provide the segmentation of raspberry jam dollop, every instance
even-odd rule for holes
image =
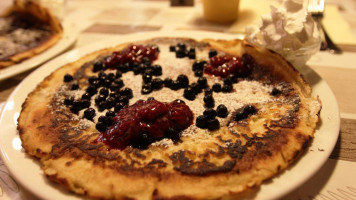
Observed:
[[[106,58],[104,63],[106,67],[112,68],[119,64],[132,63],[141,63],[144,57],[145,58],[149,58],[151,62],[152,61],[157,59],[158,58],[159,50],[157,46],[149,45],[130,45],[130,46],[120,51],[113,52],[112,55],[111,55]]]
[[[228,55],[223,55],[225,56],[215,56],[211,57],[208,63],[204,68],[205,73],[217,76],[224,78],[228,77],[230,74],[235,75],[241,75],[239,76],[245,75],[248,71],[247,67],[243,65],[243,63],[239,57],[232,56]]]
[[[101,133],[97,141],[103,142],[113,149],[123,149],[129,146],[142,149],[147,148],[152,143],[160,139],[165,138],[173,139],[173,141],[178,141],[182,131],[190,126],[193,122],[193,114],[189,107],[180,101],[176,100],[170,103],[161,102],[154,100],[139,100],[134,104],[119,111],[114,118],[113,126]]]

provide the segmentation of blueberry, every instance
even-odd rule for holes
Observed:
[[[214,109],[210,108],[209,108],[205,110],[204,109],[203,115],[207,117],[206,118],[210,120],[210,119],[214,119],[217,115],[217,113]]]
[[[217,83],[215,83],[214,85],[213,83],[212,90],[215,92],[221,92],[222,88],[221,84]]]
[[[97,104],[97,105],[99,109],[99,111],[102,111],[106,109],[107,107],[107,102],[106,101],[102,101]]]
[[[96,72],[97,72],[104,69],[104,64],[100,61],[98,61],[94,63],[93,66],[93,70],[91,71]]]
[[[71,86],[71,90],[75,90],[79,89],[79,87],[78,83],[73,83]]]
[[[161,76],[162,74],[162,67],[159,65],[152,65],[152,70],[153,70],[152,74],[155,76]]]
[[[128,96],[119,96],[119,98],[115,101],[117,102],[121,102],[125,104],[126,105],[128,105],[130,100]]]
[[[154,90],[158,90],[162,88],[163,86],[163,80],[159,78],[154,78],[156,79],[153,79],[151,83],[153,91]]]
[[[254,114],[258,111],[257,110],[253,105],[248,105],[244,106],[244,107],[237,110],[234,116],[234,120],[237,121],[238,121],[248,118],[249,115],[253,115]]]
[[[215,130],[219,129],[220,128],[220,124],[218,120],[219,119],[212,119],[208,121],[209,126],[208,124],[208,130],[212,131]]]
[[[171,52],[175,52],[176,48],[174,45],[170,45],[169,50]]]
[[[100,94],[96,96],[95,99],[95,103],[98,104],[101,102],[106,100],[106,96],[101,94]]]
[[[200,77],[203,76],[203,70],[196,70],[195,72],[194,70],[194,74],[196,77]]]
[[[85,110],[84,113],[84,118],[89,119],[87,120],[92,120],[95,116],[96,115],[95,110],[96,109],[90,108],[89,108]]]
[[[89,99],[87,100],[91,99],[91,96],[93,95],[91,95],[87,92],[83,94],[81,98],[84,99]]]
[[[210,49],[209,52],[209,58],[211,58],[217,55],[217,51],[214,49]]]
[[[212,89],[208,87],[204,89],[204,94],[205,96],[210,95],[214,94],[213,93]]]
[[[228,93],[232,91],[233,87],[234,86],[230,85],[224,84],[222,87],[221,91],[224,93]]]
[[[153,68],[150,66],[146,67],[142,72],[143,76],[144,74],[148,74],[152,76],[153,76]]]
[[[111,97],[112,97],[116,98],[120,96],[118,92],[119,91],[111,91],[109,95]]]
[[[196,120],[196,126],[202,129],[204,129],[208,127],[208,120],[206,116],[205,115],[201,115],[197,117]]]
[[[252,105],[248,105],[244,107],[244,112],[248,114],[249,115],[255,114],[257,111],[257,109]]]
[[[189,48],[189,51],[188,52],[192,53],[196,53],[196,49],[193,47]]]
[[[95,88],[97,89],[98,88],[102,86],[100,85],[102,85],[100,80],[98,78],[96,81],[95,79],[91,85]]]
[[[152,62],[150,58],[148,57],[143,57],[141,61],[142,64],[146,64],[144,65],[150,66]]]
[[[125,73],[129,71],[130,69],[130,64],[128,63],[124,63],[126,64],[119,64],[116,69],[122,72],[123,73]]]
[[[165,78],[163,82],[165,87],[166,87],[170,88],[173,84],[173,80],[170,78]]]
[[[191,59],[196,59],[196,53],[188,52],[188,58]]]
[[[107,78],[105,78],[104,81],[104,86],[108,88],[109,87],[110,87],[113,81]]]
[[[195,61],[192,66],[192,70],[195,71],[203,71],[204,68],[207,63],[206,61]]]
[[[110,109],[115,106],[115,98],[113,97],[108,97],[106,101],[106,109]]]
[[[146,69],[148,69],[150,65],[145,64],[143,63],[139,63],[138,67],[140,70],[142,74]]]
[[[238,81],[237,76],[234,74],[230,74],[228,77],[232,83],[237,83]]]
[[[77,113],[84,108],[83,107],[83,106],[81,101],[77,100],[76,100],[74,101],[73,101],[72,105],[71,110],[73,113]]]
[[[217,107],[216,112],[217,110],[217,116],[223,118],[227,117],[228,113],[228,110],[226,106],[222,104],[221,104]]]
[[[195,48],[190,48],[187,54],[188,58],[191,59],[196,59],[196,53]]]
[[[174,82],[173,80],[171,87],[170,85],[170,89],[175,90],[176,90],[180,89],[180,85],[179,81],[175,80]]]
[[[145,132],[141,134],[133,141],[132,142],[132,146],[135,148],[142,149],[146,149],[149,145],[150,144],[154,142],[154,140],[153,136],[152,136],[148,133]]]
[[[130,99],[133,97],[133,93],[132,89],[128,88],[123,88],[120,92],[121,95],[126,96]]]
[[[133,71],[135,71],[133,70],[139,68],[139,63],[135,62],[131,62],[133,63],[129,63],[130,67],[130,70]]]
[[[117,84],[119,87],[120,88],[122,88],[124,85],[124,83],[122,79],[118,78],[116,79],[115,79],[113,83]]]
[[[64,77],[64,82],[69,82],[73,80],[73,76],[69,74],[65,74]]]
[[[176,51],[176,58],[183,58],[187,55],[186,54],[185,50],[179,49],[177,50]]]
[[[86,92],[90,94],[91,95],[93,95],[97,93],[97,88],[91,85],[89,85],[86,90]]]
[[[116,115],[114,111],[110,111],[110,110],[106,112],[105,116],[108,117],[115,117],[115,115]]]
[[[112,73],[108,73],[106,78],[111,81],[111,82],[115,80],[115,74],[111,72]]]
[[[70,96],[66,97],[64,100],[64,104],[68,106],[68,105],[72,105],[74,101],[74,97]]]
[[[223,80],[225,86],[226,85],[232,85],[233,83],[231,79],[231,78],[228,77]]]
[[[124,63],[123,66],[123,71],[121,72],[127,72],[131,70],[130,65],[130,63]]]
[[[213,96],[211,94],[209,95],[204,96],[203,100],[205,104],[206,107],[210,108],[214,107],[215,103]]]
[[[82,108],[89,108],[91,104],[90,100],[86,99],[83,99],[81,100],[82,104]]]
[[[113,82],[112,84],[111,82],[110,89],[112,91],[117,91],[121,88],[117,83]]]
[[[117,112],[124,108],[126,105],[124,102],[120,102],[116,103],[114,107],[114,111]]]
[[[205,88],[209,85],[207,85],[207,81],[206,77],[199,77],[197,82],[200,86],[201,88]]]
[[[191,100],[191,101],[195,99],[196,95],[194,90],[190,87],[184,89],[183,97],[184,97],[189,100]]]
[[[180,88],[184,88],[188,87],[189,83],[189,80],[187,76],[182,74],[178,76],[177,79],[178,83]]]
[[[142,68],[138,67],[140,66],[134,66],[136,67],[132,68],[132,70],[134,73],[134,75],[137,75],[141,73],[142,72]]]
[[[109,90],[107,88],[103,88],[99,90],[99,94],[105,96],[103,97],[107,97],[109,94]]]
[[[149,94],[153,91],[152,86],[151,84],[144,84],[143,86],[142,84],[141,93],[142,94]]]
[[[190,86],[194,92],[196,94],[197,94],[201,93],[203,88],[197,83],[192,83]]]
[[[179,50],[184,50],[185,51],[187,47],[186,48],[186,44],[182,42],[179,42],[177,45],[177,46]]]
[[[88,79],[89,84],[93,85],[93,84],[97,79],[98,81],[98,77],[96,76],[90,76]]]
[[[117,79],[122,77],[122,72],[118,70],[117,70],[115,74],[115,78]]]
[[[101,132],[105,131],[107,129],[107,125],[103,122],[98,122],[96,125],[96,129]]]
[[[142,76],[143,82],[147,84],[147,83],[151,82],[152,78],[152,75],[149,73],[144,73]]]
[[[104,78],[104,80],[107,76],[107,75],[104,71],[100,71],[98,75],[99,78]]]

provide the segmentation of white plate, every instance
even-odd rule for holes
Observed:
[[[21,105],[29,92],[33,90],[36,86],[43,78],[62,65],[76,60],[80,57],[97,49],[99,49],[123,42],[147,39],[152,37],[161,36],[173,36],[190,37],[198,39],[203,38],[214,38],[231,39],[238,36],[207,32],[177,31],[175,32],[155,32],[135,34],[121,36],[114,40],[105,41],[68,52],[56,58],[39,68],[27,77],[16,89],[9,98],[5,106],[0,119],[0,127],[1,133],[0,146],[3,160],[11,173],[18,182],[36,195],[44,199],[79,199],[79,197],[64,191],[58,185],[50,183],[43,174],[38,163],[32,158],[26,156],[22,149],[20,140],[16,129],[17,121],[21,108]],[[277,199],[297,188],[313,175],[324,163],[332,151],[337,140],[339,131],[340,121],[338,105],[334,95],[326,82],[319,77],[314,71],[307,67],[303,69],[303,73],[312,86],[314,95],[318,95],[323,103],[323,109],[321,113],[321,122],[317,130],[312,144],[308,151],[298,162],[276,177],[262,185],[260,189],[254,194],[256,199]]]
[[[61,53],[68,48],[76,41],[78,35],[78,31],[76,29],[73,25],[67,23],[63,23],[63,35],[61,39],[54,45],[45,51],[29,59],[25,60],[18,64],[13,65],[0,70],[0,81],[2,80],[10,77],[38,66],[48,60]]]

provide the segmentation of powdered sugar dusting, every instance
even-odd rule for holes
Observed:
[[[213,93],[213,97],[215,101],[215,105],[214,109],[216,109],[218,105],[223,104],[228,108],[229,114],[226,118],[218,118],[221,126],[225,126],[230,118],[233,112],[247,104],[260,103],[268,102],[272,98],[270,94],[272,90],[272,86],[262,84],[257,81],[248,81],[244,80],[237,83],[233,84],[233,92],[228,93],[216,92]],[[146,95],[141,94],[141,89],[143,84],[142,75],[136,75],[132,72],[127,72],[122,75],[122,79],[126,87],[131,88],[133,92],[133,97],[130,101],[130,106],[139,100],[145,100],[150,97],[153,97],[157,100],[163,102],[171,102],[177,99],[183,100],[190,108],[194,115],[194,123],[196,117],[203,114],[205,109],[203,100],[204,92],[197,95],[194,101],[187,100],[183,96],[184,89],[180,89],[175,91],[165,87]],[[169,52],[169,45],[159,45],[160,52],[159,57],[153,64],[157,64],[162,66],[162,76],[156,77],[161,79],[170,78],[174,80],[181,74],[187,75],[190,84],[197,82],[198,78],[194,74],[192,67],[195,60],[187,58],[183,58],[177,59],[174,52]],[[84,109],[80,111],[77,117],[80,121],[80,127],[88,127],[97,122],[98,118],[106,113],[108,111],[99,111],[94,100],[96,96],[95,94],[92,98],[90,107],[95,109],[96,115],[92,121],[83,118]],[[85,93],[84,88],[72,91],[65,85],[58,91],[57,96],[58,102],[64,102],[64,96],[71,96],[78,100]],[[198,129],[194,124],[182,132],[182,137],[193,137],[198,132],[205,132],[203,131],[198,131]],[[214,83],[219,83],[223,86],[223,80],[219,77],[204,75],[207,79],[210,88]],[[197,59],[202,60],[208,60],[208,50],[202,50],[196,49],[197,53]],[[173,144],[172,140],[166,139],[161,140],[151,145],[167,147]],[[66,109],[63,104],[60,109]]]

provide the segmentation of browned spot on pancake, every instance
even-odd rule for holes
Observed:
[[[157,159],[153,159],[144,167],[149,168],[155,167],[159,168],[163,168],[167,166],[167,162],[166,164],[163,160]]]
[[[40,130],[45,128],[47,126],[41,125],[43,126],[38,126],[37,129]]]
[[[50,175],[46,174],[47,177],[56,182],[61,184],[66,187],[69,187],[69,183],[67,179],[63,178],[59,178],[57,174]]]
[[[223,163],[223,165],[219,166],[213,163],[209,162],[205,159],[201,161],[194,161],[185,156],[186,151],[181,150],[177,152],[176,152],[169,156],[175,166],[174,169],[184,174],[194,175],[201,176],[222,172],[227,172],[232,170],[236,163],[236,160],[228,160]]]
[[[136,149],[135,148],[133,152],[136,157],[142,159],[146,159],[146,156],[140,153],[142,151],[137,149]]]
[[[37,148],[36,151],[36,155],[45,156],[47,155],[47,153],[42,151],[41,149]]]
[[[160,197],[158,193],[158,191],[156,195],[153,195],[153,199],[156,200],[193,200],[196,198],[192,198],[185,196],[182,195],[170,197],[169,198],[165,197]]]

